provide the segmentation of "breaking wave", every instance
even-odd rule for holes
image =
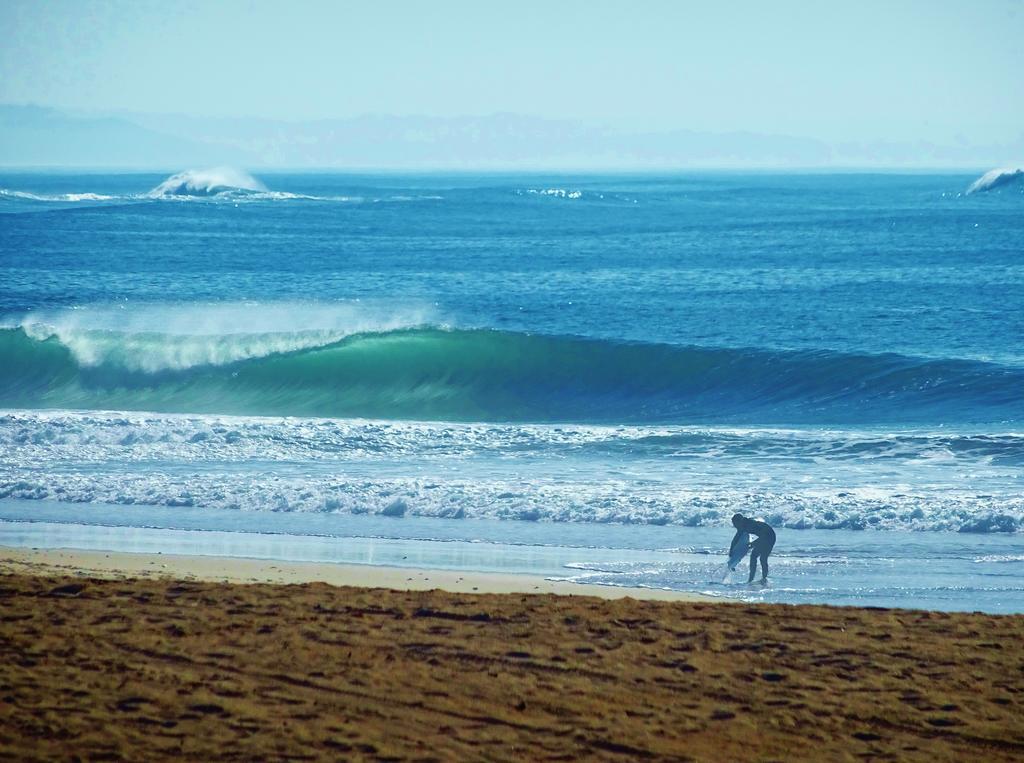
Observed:
[[[242,192],[264,192],[268,190],[264,184],[243,171],[222,167],[200,170],[190,170],[172,175],[150,191],[147,195],[153,197],[176,196],[211,196]]]
[[[141,410],[169,412],[458,421],[621,423],[842,424],[846,423],[1024,422],[1024,369],[978,361],[812,351],[687,347],[484,330],[459,330],[398,324],[310,330],[178,335],[153,331],[77,329],[59,331],[33,325],[0,329],[0,405],[12,407]]]
[[[975,180],[967,190],[968,194],[988,191],[1013,184],[1024,184],[1024,168],[1001,168],[991,170]]]
[[[378,204],[409,202],[434,202],[444,200],[443,196],[435,194],[401,195],[360,195],[356,194],[320,195],[268,189],[262,182],[243,172],[227,169],[181,172],[171,176],[149,191],[143,192],[111,194],[94,192],[38,193],[30,191],[0,188],[0,202],[6,202],[4,211],[20,211],[18,207],[40,203],[54,204],[61,203],[77,205],[84,202],[102,203],[111,202],[122,204],[160,201],[169,202],[229,202],[233,203],[270,202],[327,202],[331,203]]]

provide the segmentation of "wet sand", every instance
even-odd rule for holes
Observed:
[[[0,569],[0,757],[22,760],[85,759],[392,760],[925,760],[1024,760],[1024,616],[662,601],[512,593],[499,594],[332,586],[325,583],[225,583],[164,577],[70,576],[36,562],[31,572],[8,559]]]
[[[375,565],[283,561],[197,555],[175,555],[65,549],[35,549],[0,547],[0,571],[50,575],[63,574],[120,579],[127,577],[157,578],[240,583],[299,583],[322,582],[338,586],[385,588],[400,590],[441,590],[466,593],[545,593],[619,598],[626,597],[672,601],[709,600],[700,594],[648,588],[629,588],[551,580],[535,575],[443,570]]]

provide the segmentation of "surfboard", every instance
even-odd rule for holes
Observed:
[[[729,556],[727,565],[730,570],[735,570],[736,566],[743,560],[747,553],[750,538],[749,533],[741,533],[739,540],[733,548],[733,552]]]

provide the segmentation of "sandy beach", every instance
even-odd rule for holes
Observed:
[[[600,759],[715,760],[1019,760],[1024,754],[1022,644],[1024,617],[809,606],[749,605],[538,594],[518,590],[536,581],[475,575],[469,590],[423,590],[467,584],[434,571],[371,570],[377,588],[306,582],[316,565],[287,565],[241,560],[188,560],[194,580],[182,575],[181,558],[7,550],[0,565],[0,757],[23,760],[81,759],[189,759],[546,760]],[[334,582],[356,573],[338,569]]]

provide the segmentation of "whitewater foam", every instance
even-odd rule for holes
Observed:
[[[562,188],[544,188],[540,189],[527,189],[527,194],[570,199],[580,199],[583,195],[582,191]]]
[[[5,189],[0,189],[0,197],[46,202],[72,202],[95,201],[107,201],[114,200],[119,197],[89,192],[54,194],[49,195]]]
[[[287,473],[278,466],[234,472],[194,465],[128,474],[122,466],[82,471],[18,472],[0,468],[0,498],[43,499],[82,503],[136,504],[259,511],[326,512],[349,514],[383,514],[397,504],[410,516],[448,518],[480,518],[553,522],[707,526],[726,527],[734,511],[743,510],[765,518],[775,526],[793,529],[880,530],[935,530],[986,533],[1019,531],[1024,525],[1024,506],[1019,498],[1002,496],[980,504],[974,495],[910,496],[877,502],[836,501],[834,505],[794,493],[750,493],[741,489],[716,491],[682,490],[630,493],[634,485],[573,483],[525,488],[516,480],[440,480],[428,478]],[[926,512],[915,511],[923,502],[929,504]]]
[[[1024,530],[1024,500],[1019,493],[1018,469],[987,466],[955,443],[976,440],[977,435],[927,432],[888,435],[858,431],[735,430],[727,429],[470,424],[56,411],[0,411],[0,498],[9,498],[295,512],[362,514],[401,513],[407,516],[725,527],[736,510],[748,511],[782,527],[806,529],[953,530],[988,533]],[[842,447],[903,437],[911,441],[899,446],[907,455],[849,460]],[[909,452],[945,442],[960,454],[955,464],[938,466],[916,463]],[[1014,449],[1018,465],[1024,453],[1024,437],[1007,435],[1001,449]],[[690,442],[688,453],[671,454],[665,443]],[[834,452],[815,463],[807,454]],[[875,452],[884,453],[888,444],[879,442]],[[750,481],[752,469],[763,479]]]
[[[262,190],[214,184],[210,186],[200,185],[194,192],[187,189],[188,182],[178,180],[190,173],[178,173],[148,192],[119,194],[115,195],[92,192],[80,192],[53,194],[43,194],[11,189],[0,189],[0,200],[7,199],[13,202],[55,203],[106,202],[133,203],[146,202],[192,202],[246,204],[265,202],[305,202],[359,204],[383,204],[409,202],[417,203],[444,200],[443,196],[433,194],[413,196],[401,195],[367,197],[358,195],[316,195],[284,191]]]

